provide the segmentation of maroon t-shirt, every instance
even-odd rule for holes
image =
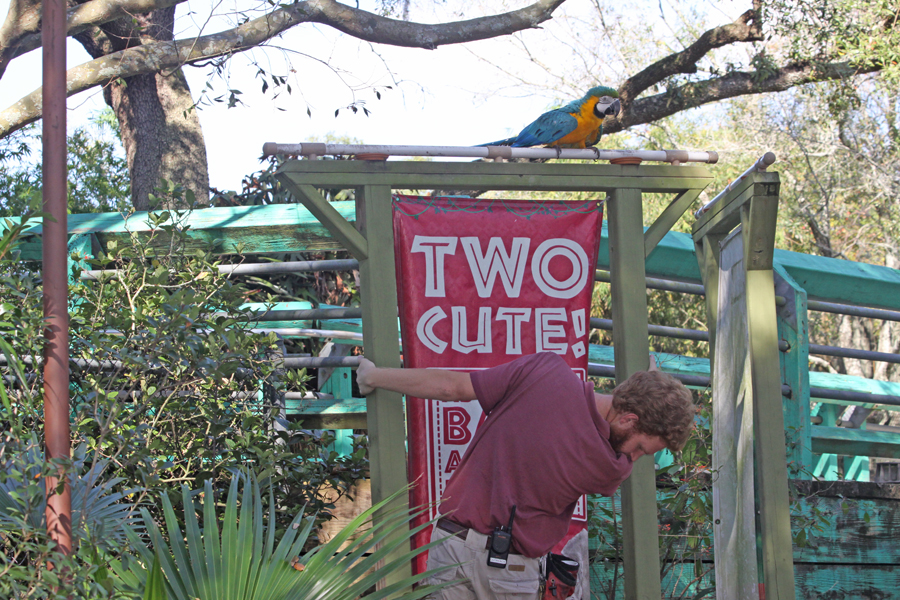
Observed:
[[[632,470],[631,458],[614,452],[609,442],[609,423],[597,412],[592,383],[582,382],[560,356],[549,352],[522,357],[499,367],[470,373],[475,392],[487,417],[478,429],[470,446],[448,484],[439,511],[458,523],[487,535],[498,525],[507,525],[513,504],[517,506],[513,529],[514,549],[528,557],[537,557],[547,553],[565,535],[577,501],[584,494],[611,495]]]

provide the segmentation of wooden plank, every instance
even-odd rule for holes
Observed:
[[[703,190],[695,189],[687,190],[676,196],[657,218],[652,225],[646,228],[644,235],[644,245],[645,257],[649,256],[663,237],[680,218],[696,199]]]
[[[811,430],[812,452],[820,454],[854,455],[887,458],[900,458],[900,435],[895,433],[838,427],[812,425]]]
[[[740,207],[750,201],[754,193],[754,188],[747,179],[744,185],[732,191],[733,196],[726,202],[721,201],[716,204],[695,223],[692,230],[692,234],[695,241],[710,235],[726,235],[741,223]]]
[[[277,179],[290,190],[320,222],[326,225],[330,231],[357,260],[365,260],[368,252],[366,239],[312,186],[293,182],[290,178],[280,174]]]
[[[651,352],[656,358],[660,370],[668,373],[709,377],[709,360],[704,358],[691,357],[658,352]],[[591,344],[589,348],[589,363],[615,366],[614,347]]]
[[[244,253],[290,252],[312,250],[341,249],[341,245],[309,210],[298,204],[199,209],[192,212],[186,217],[187,231],[187,247],[208,249],[220,253],[235,253],[240,246]],[[153,230],[145,212],[138,212],[125,219],[118,213],[94,213],[69,216],[69,234],[95,234],[100,249],[105,250],[110,242],[129,244],[133,235],[151,251],[168,251],[169,235],[159,230]],[[330,203],[343,217],[351,221],[355,221],[355,210],[351,201]],[[40,244],[23,244],[22,258],[26,260],[40,260]],[[29,229],[29,234],[40,235],[42,228],[38,225]]]
[[[749,205],[742,208],[742,220],[744,224],[744,248],[746,269],[750,271],[759,270],[771,271],[773,267],[773,257],[776,233],[778,205],[778,194],[772,195],[770,191],[771,185],[764,185],[770,195],[755,195]]]
[[[713,382],[713,408],[712,437],[713,471],[718,474],[713,480],[713,544],[716,549],[714,556],[717,574],[716,596],[718,600],[758,599],[759,574],[757,565],[754,479],[754,433],[756,414],[753,406],[757,400],[752,384],[752,356],[749,351],[747,312],[746,273],[744,268],[742,236],[738,233],[723,241],[719,258],[718,297]]]
[[[897,568],[900,563],[900,547],[896,542],[896,531],[900,523],[900,502],[895,499],[860,499],[848,497],[830,497],[811,495],[801,499],[795,509],[795,531],[800,531],[797,527],[804,519],[818,526],[806,528],[806,547],[794,547],[794,564],[801,563],[877,565],[891,565]]]
[[[609,248],[610,253],[611,293],[616,379],[619,384],[624,381],[633,373],[649,367],[649,346],[647,334],[647,314],[642,227],[642,205],[641,191],[637,189],[617,189],[608,196]],[[660,593],[658,544],[656,521],[657,508],[656,501],[653,457],[645,456],[636,461],[631,475],[622,485],[622,522],[625,574],[625,595],[628,600],[658,600]]]
[[[777,326],[775,311],[774,286],[772,270],[746,270],[747,308],[752,382],[756,460],[758,467],[758,497],[766,598],[770,600],[794,599],[794,578],[790,548],[791,540],[790,533],[784,422],[782,405]]]
[[[716,599],[721,600],[739,600],[745,598],[758,598],[759,573],[756,556],[756,530],[753,475],[754,471],[753,436],[755,413],[753,406],[756,400],[751,383],[751,358],[748,347],[746,276],[741,235],[737,233],[723,242],[719,256],[718,297],[713,382],[713,408],[712,437],[713,471],[718,474],[713,480],[713,546],[718,549],[714,556],[718,577],[716,581]]]
[[[796,598],[806,600],[887,600],[897,597],[893,590],[900,589],[900,570],[897,565],[833,564],[799,563],[795,565]],[[707,572],[701,580],[695,582],[693,563],[682,563],[671,567],[663,580],[663,598],[694,598],[704,591],[716,587],[715,571]],[[597,598],[623,600],[625,596],[621,586],[621,566],[611,561],[591,564],[592,595]],[[609,594],[614,581],[618,584],[614,593]],[[711,598],[711,592],[707,591],[703,598]],[[613,572],[617,565],[619,569],[617,578]]]
[[[863,377],[819,372],[809,372],[810,387],[819,387],[836,390],[845,390],[876,394],[881,394],[900,397],[900,383],[868,379]],[[823,402],[831,404],[850,405],[855,403],[837,400],[812,398],[817,402]],[[884,405],[879,405],[879,409],[900,411],[900,407]]]
[[[244,244],[244,253],[286,252],[340,249],[342,245],[301,205],[269,205],[265,206],[205,209],[193,211],[189,233],[197,247],[210,243],[218,252],[233,253],[238,244]],[[857,303],[896,310],[900,310],[900,271],[881,266],[808,255],[775,249],[774,262],[785,268],[809,296],[837,302]],[[646,272],[651,275],[700,282],[701,278],[691,235],[669,231],[646,260]],[[112,239],[124,240],[128,237],[120,213],[103,213],[83,215],[69,215],[70,232],[96,233],[102,249]],[[143,219],[138,214],[129,219],[127,227],[135,230],[141,239],[145,239],[148,229],[145,212]],[[40,260],[40,244],[25,240],[21,247],[23,260]],[[605,223],[598,261],[599,268],[609,268],[608,242]],[[349,221],[356,220],[351,201],[330,203]],[[167,238],[161,235],[153,246],[162,249],[167,243]]]
[[[293,302],[265,303],[246,303],[241,306],[241,310],[247,310],[262,313],[272,310],[299,310],[312,308],[312,303],[307,301],[297,301]],[[293,320],[291,321],[251,321],[255,327],[264,328],[310,328],[313,322],[309,320]]]
[[[717,584],[713,578],[714,567],[709,561],[699,563],[701,575],[696,574],[694,562],[668,563],[663,566],[664,572],[661,582],[661,597],[667,599],[712,598]],[[621,562],[611,561],[591,563],[591,598],[606,600],[622,600],[626,598],[622,581],[623,566]]]
[[[717,235],[708,235],[695,242],[695,246],[698,265],[701,271],[705,294],[705,305],[707,316],[707,328],[709,335],[709,345],[708,356],[715,358],[716,332],[718,317],[719,277],[720,267],[720,244],[723,236]],[[712,363],[708,366],[712,371]]]
[[[741,208],[749,202],[751,198],[758,197],[777,196],[780,186],[778,173],[755,172],[742,180],[738,186],[700,217],[694,227],[693,233],[695,240],[711,233],[726,234],[741,222]]]
[[[783,267],[807,293],[809,297],[826,300],[833,302],[885,308],[892,310],[900,310],[900,270],[877,265],[776,250],[775,261]]]
[[[508,175],[523,176],[610,177],[646,178],[651,177],[664,177],[674,179],[711,178],[708,167],[700,165],[685,165],[675,166],[655,164],[627,165],[617,165],[601,163],[571,162],[558,161],[547,163],[524,162],[458,161],[419,161],[407,160],[385,161],[323,161],[289,160],[279,168],[279,172],[308,175],[329,174],[374,175],[378,174],[449,175],[460,177],[475,175],[500,177]]]
[[[462,176],[445,173],[424,175],[404,173],[299,173],[285,172],[296,182],[322,187],[346,188],[359,186],[366,183],[398,189],[464,189],[534,191],[609,192],[627,186],[638,186],[646,192],[671,193],[680,193],[688,189],[704,189],[710,182],[705,178],[635,177],[626,175],[611,177],[579,177],[571,175],[545,175],[541,174],[525,175],[470,175]]]
[[[357,212],[364,236],[368,243],[369,256],[360,262],[360,285],[365,356],[380,367],[397,368],[401,366],[398,346],[399,332],[397,317],[398,310],[391,203],[391,191],[389,187],[367,185],[356,190]],[[377,389],[367,397],[367,411],[370,467],[373,503],[378,503],[407,486],[406,441],[405,417],[402,396],[398,393],[383,389]],[[383,580],[382,584],[389,585],[412,575],[411,565],[407,564]],[[408,494],[403,494],[390,508],[408,507]],[[402,546],[387,557],[386,561],[393,560],[404,551]],[[383,516],[377,513],[376,521]]]
[[[896,590],[900,589],[900,570],[897,565],[810,565],[801,563],[796,566],[797,576],[797,597],[812,600],[872,600],[897,598]]]
[[[809,360],[808,314],[806,294],[780,266],[775,266],[776,293],[785,299],[785,305],[776,309],[779,339],[787,342],[788,350],[780,353],[781,381],[790,386],[792,393],[790,398],[782,397],[788,464],[790,478],[811,478],[813,458],[811,450],[809,389],[810,385]]]

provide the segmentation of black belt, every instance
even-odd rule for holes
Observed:
[[[446,518],[442,518],[437,521],[436,526],[437,528],[447,532],[454,536],[464,540],[466,539],[470,529]],[[489,548],[490,540],[490,536],[487,536],[485,543],[485,549]],[[510,554],[520,555],[521,553],[511,549]]]

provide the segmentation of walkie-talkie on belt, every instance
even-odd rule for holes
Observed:
[[[506,527],[500,526],[494,529],[489,538],[487,565],[495,568],[506,568],[511,547],[513,522],[516,510],[515,504],[512,508],[508,526]]]

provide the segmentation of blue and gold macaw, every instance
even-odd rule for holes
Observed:
[[[621,109],[617,91],[611,87],[597,86],[589,90],[585,96],[562,107],[544,113],[514,137],[482,145],[501,145],[517,147],[528,147],[544,145],[560,148],[582,148],[595,145],[602,134],[602,125],[605,117],[618,114]]]

